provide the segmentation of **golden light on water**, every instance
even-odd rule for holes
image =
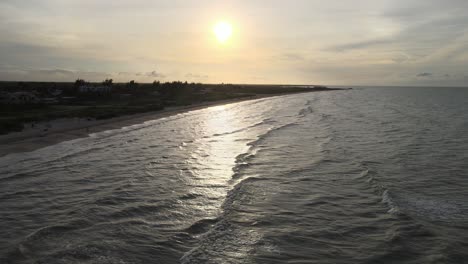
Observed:
[[[218,41],[218,42],[223,44],[227,42],[232,36],[233,32],[233,29],[231,24],[225,21],[220,21],[216,23],[213,29],[213,33],[214,33]]]

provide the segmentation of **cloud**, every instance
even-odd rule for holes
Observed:
[[[204,75],[198,74],[189,73],[185,75],[186,78],[191,79],[206,79],[210,77],[208,75]]]
[[[80,78],[92,81],[98,81],[107,78],[114,76],[112,75],[114,74],[103,72],[83,71],[66,69],[38,69],[17,67],[8,65],[0,65],[0,80],[11,81],[56,81],[71,82],[76,79]]]
[[[149,78],[155,79],[153,78],[158,78],[162,79],[167,77],[166,75],[153,70],[154,71],[146,72],[140,72],[122,71],[115,74],[118,79],[124,81],[127,79],[137,79],[141,81],[153,81]]]
[[[303,61],[307,58],[302,54],[293,52],[287,52],[280,54],[281,55],[274,57],[280,60],[293,61]]]
[[[129,72],[118,72],[117,75],[122,76],[132,75],[135,73]]]
[[[39,70],[34,70],[29,72],[34,73],[36,73],[48,75],[59,75],[68,76],[72,76],[78,73],[78,72],[73,71],[64,69],[41,69]]]
[[[147,71],[146,76],[156,78],[164,78],[167,76],[163,74],[153,70],[154,71],[148,72]]]
[[[374,46],[386,44],[390,44],[394,40],[386,38],[384,39],[376,39],[349,43],[333,46],[326,49],[324,50],[329,51],[340,52],[344,52],[349,50],[362,49],[368,48]]]
[[[100,81],[108,78],[112,78],[116,81],[121,81],[125,82],[132,79],[142,82],[149,82],[154,80],[154,78],[166,78],[166,75],[153,70],[153,71],[143,73],[141,72],[127,72],[123,71],[119,72],[106,72],[86,71],[66,69],[49,69],[45,68],[43,69],[25,68],[6,65],[0,65],[0,80],[11,81],[50,81],[71,82],[79,78],[89,81]],[[204,76],[199,76],[200,78],[204,78]],[[193,74],[193,78],[197,77]]]
[[[430,77],[434,74],[430,73],[424,72],[422,73],[420,73],[415,76],[419,77]]]

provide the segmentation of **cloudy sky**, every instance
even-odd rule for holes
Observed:
[[[95,81],[111,78],[117,81],[135,80],[141,82],[182,80],[204,82],[363,85],[407,85],[468,86],[468,0],[462,0],[284,0],[240,0],[236,1],[174,0],[0,0],[0,80],[73,81],[78,78]],[[225,44],[218,44],[212,30],[214,24],[221,20],[231,22],[234,32],[232,38]]]

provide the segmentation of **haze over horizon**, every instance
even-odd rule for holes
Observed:
[[[399,85],[468,86],[468,2],[460,0],[443,1],[439,0],[417,1],[390,0],[376,1],[365,0],[344,2],[334,1],[250,1],[177,1],[153,0],[121,1],[61,0],[23,1],[3,0],[0,5],[0,80],[13,81],[72,81],[77,78],[95,81],[111,78],[118,82],[132,80],[142,82],[182,80],[199,82],[266,83],[297,84],[302,83],[348,85]],[[212,29],[219,21],[227,21],[232,27],[232,35],[226,43],[218,43]]]

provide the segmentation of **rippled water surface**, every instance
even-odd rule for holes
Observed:
[[[468,263],[468,88],[358,88],[354,90],[310,93],[262,99],[202,109],[117,130],[102,132],[28,153],[14,154],[0,158],[0,263],[366,263]]]

